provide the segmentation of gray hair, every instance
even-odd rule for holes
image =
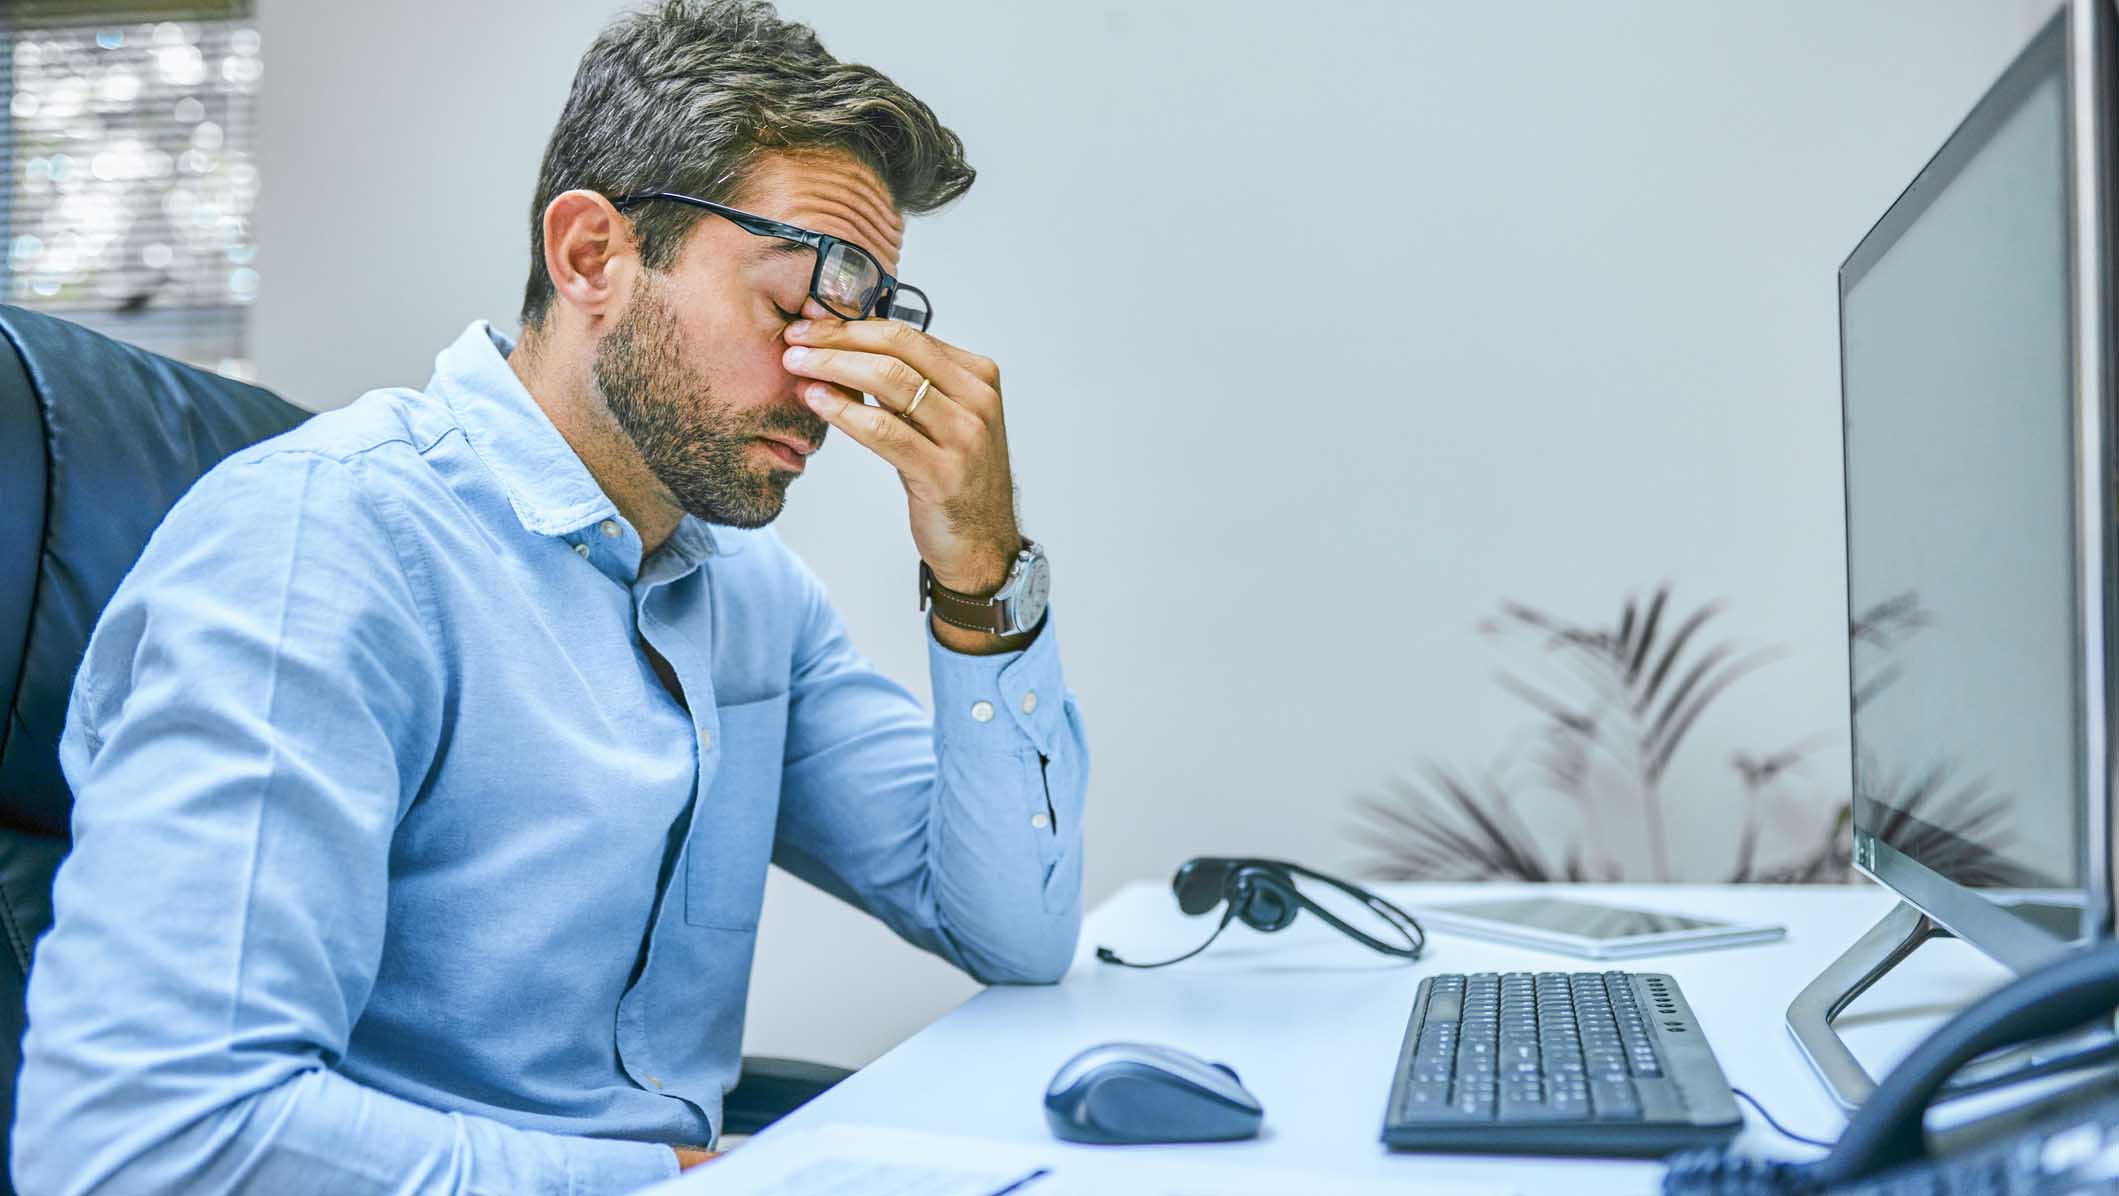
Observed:
[[[531,210],[531,259],[521,318],[525,328],[539,328],[555,294],[544,264],[543,211],[558,194],[577,188],[612,196],[671,189],[725,203],[738,195],[763,153],[830,148],[847,153],[877,174],[901,213],[931,212],[966,191],[976,177],[957,134],[942,125],[926,104],[871,67],[840,62],[829,54],[808,25],[781,19],[766,0],[663,0],[649,9],[621,17],[606,28],[583,56],[544,156]],[[632,213],[644,266],[667,269],[693,225],[708,214],[687,204],[653,204]]]

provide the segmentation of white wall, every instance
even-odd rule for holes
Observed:
[[[1738,689],[1701,724],[1696,762],[1671,788],[1695,875],[1722,867],[1726,829],[1715,824],[1732,750],[1770,750],[1844,723],[1844,667],[1834,274],[1836,265],[2048,11],[2050,0],[1225,4],[786,1],[840,56],[875,63],[927,99],[965,138],[981,180],[960,205],[913,226],[903,269],[936,298],[939,334],[1003,363],[1027,530],[1051,547],[1068,669],[1094,737],[1088,900],[1201,852],[1272,852],[1331,867],[1348,859],[1350,799],[1428,756],[1476,767],[1524,717],[1489,681],[1495,658],[1473,629],[1505,597],[1591,620],[1664,578],[1686,599],[1728,598],[1725,632],[1790,654]],[[578,55],[613,4],[575,0],[260,0],[268,72],[261,101],[260,296],[253,340],[262,380],[310,406],[336,406],[371,386],[424,381],[434,353],[472,317],[513,318],[526,262],[527,203],[539,155]],[[862,1063],[972,991],[971,984],[793,881],[774,877],[754,990],[750,1049]],[[833,587],[860,644],[893,673],[925,686],[908,535],[886,470],[841,438],[797,489],[782,528]],[[1827,799],[1846,772],[1843,734],[1815,758],[1810,784]]]

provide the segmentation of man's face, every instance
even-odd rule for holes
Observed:
[[[784,327],[796,317],[834,318],[807,294],[816,254],[779,238],[756,236],[713,214],[702,214],[669,271],[643,271],[623,313],[597,344],[592,373],[603,400],[653,472],[685,511],[710,523],[746,528],[762,526],[780,514],[788,486],[826,437],[827,425],[803,404],[782,361]],[[896,274],[903,222],[876,176],[842,153],[781,153],[765,160],[731,206],[851,241],[873,254],[886,271]]]

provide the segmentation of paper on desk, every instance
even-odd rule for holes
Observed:
[[[864,1125],[834,1124],[807,1131],[766,1135],[680,1177],[637,1192],[633,1196],[1289,1196],[1402,1196],[1413,1189],[1428,1196],[1514,1196],[1518,1189],[1488,1185],[1454,1184],[1406,1186],[1233,1165],[1226,1161],[1129,1154],[1125,1148],[1086,1153]]]

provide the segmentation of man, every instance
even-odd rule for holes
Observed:
[[[969,187],[960,143],[922,103],[870,68],[843,64],[756,0],[673,0],[611,26],[586,54],[542,164],[520,344],[478,322],[442,353],[425,391],[380,391],[228,460],[178,504],[106,611],[78,677],[61,755],[76,796],[75,846],[55,885],[56,924],[37,952],[14,1145],[23,1192],[618,1193],[670,1175],[713,1143],[738,1066],[743,1007],[768,858],[987,982],[1053,982],[1069,965],[1078,928],[1085,747],[1044,606],[1044,558],[1017,530],[997,367],[925,333],[926,296],[896,282],[903,222]],[[767,529],[830,427],[897,467],[932,609],[933,719],[856,653],[816,579]]]

